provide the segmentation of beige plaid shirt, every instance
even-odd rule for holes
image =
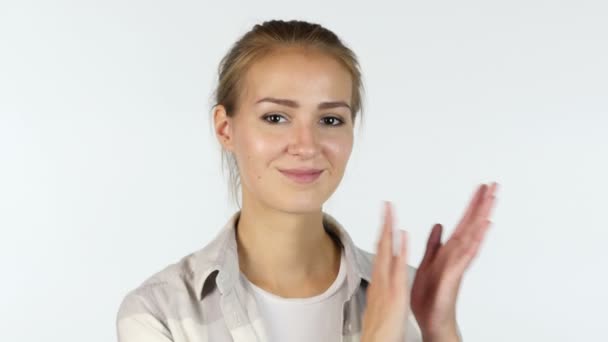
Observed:
[[[235,229],[240,211],[236,211],[212,241],[201,249],[164,268],[144,281],[141,285],[127,293],[120,305],[116,319],[118,342],[269,342],[254,296],[240,280]],[[323,223],[326,230],[343,247],[346,260],[348,299],[343,303],[342,324],[342,342],[360,341],[362,318],[366,303],[366,289],[371,280],[373,254],[356,247],[345,229],[329,214],[323,212]],[[407,342],[422,342],[418,325],[411,311],[407,319]],[[414,267],[408,266],[410,288],[416,272]]]

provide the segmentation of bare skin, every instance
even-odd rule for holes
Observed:
[[[391,342],[405,341],[406,327],[405,323],[409,310],[409,295],[406,285],[408,280],[407,267],[407,236],[404,230],[399,230],[400,248],[398,255],[393,255],[393,215],[390,203],[386,202],[384,222],[380,232],[380,237],[377,244],[377,252],[374,260],[371,283],[367,290],[367,302],[362,321],[362,329],[361,342],[384,341]]]
[[[284,47],[256,61],[246,73],[235,115],[230,118],[223,105],[214,108],[214,121],[216,136],[224,149],[235,155],[241,176],[242,204],[241,215],[237,225],[237,241],[240,269],[253,283],[270,292],[287,298],[310,297],[324,292],[336,278],[340,261],[340,249],[324,230],[322,223],[322,206],[336,189],[343,176],[353,147],[354,125],[351,115],[352,81],[349,72],[332,57],[315,49],[298,47]],[[441,243],[441,225],[436,225],[430,234],[425,255],[416,275],[411,291],[407,287],[405,235],[401,236],[403,248],[398,256],[392,256],[392,218],[388,207],[373,269],[373,280],[369,288],[361,341],[403,341],[406,318],[410,305],[423,334],[425,342],[457,341],[455,305],[462,275],[475,255],[489,225],[489,215],[496,187],[494,183],[487,192],[485,185],[479,188],[461,222],[447,242]],[[279,171],[293,168],[315,168],[323,171],[317,181],[305,185],[296,183]]]
[[[237,227],[237,241],[241,271],[255,284],[272,293],[285,297],[307,297],[324,292],[337,276],[340,260],[340,249],[324,230],[322,223],[322,206],[336,189],[342,178],[353,146],[353,124],[349,107],[352,94],[350,74],[340,63],[318,50],[299,48],[281,48],[281,50],[254,63],[247,72],[237,114],[228,118],[225,108],[220,105],[215,108],[214,115],[216,135],[225,149],[233,153],[238,161],[242,184],[242,211]],[[278,170],[294,168],[314,168],[324,170],[315,183],[306,185],[296,184]],[[346,105],[322,109],[317,108],[322,102],[341,102]],[[286,102],[259,101],[266,98],[289,100],[297,103],[297,108]]]
[[[393,217],[390,202],[385,205],[385,219],[377,246],[377,253],[374,261],[372,279],[368,292],[368,300],[363,319],[363,327],[362,342],[385,341],[403,342],[406,330],[405,320],[408,314],[410,305],[422,332],[424,342],[436,342],[459,341],[456,326],[456,302],[463,274],[477,254],[481,243],[490,225],[490,214],[495,198],[497,183],[493,183],[489,186],[483,184],[478,188],[461,220],[446,243],[441,243],[442,226],[438,224],[433,227],[428,240],[425,254],[417,271],[411,291],[408,287],[406,234],[401,230],[401,249],[397,255],[393,255],[392,249],[393,241]]]

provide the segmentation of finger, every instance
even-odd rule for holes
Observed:
[[[477,214],[472,220],[468,227],[464,228],[462,234],[469,238],[480,239],[479,235],[484,228],[486,224],[489,219],[490,211],[493,207],[495,202],[496,197],[494,195],[497,185],[495,182],[489,187]]]
[[[458,274],[462,275],[465,271],[470,265],[472,261],[477,255],[479,251],[481,245],[486,235],[487,230],[491,224],[491,220],[487,220],[482,224],[480,225],[479,232],[477,236],[473,238],[467,239],[467,242],[463,241],[459,246],[455,248],[455,252],[453,253],[454,267],[454,271]]]
[[[458,278],[462,277],[471,264],[473,260],[476,256],[478,252],[479,248],[482,242],[476,239],[466,246],[467,248],[462,249],[460,253],[460,257],[455,260],[452,268],[453,272],[453,276]]]
[[[392,248],[393,241],[392,236],[392,215],[391,204],[385,200],[384,205],[384,220],[377,246],[377,251],[374,260],[374,266],[373,274],[375,274],[377,280],[386,281],[389,276],[390,268],[393,255]]]
[[[461,234],[468,235],[476,235],[475,228],[477,226],[478,221],[487,219],[489,212],[493,205],[495,197],[494,195],[496,191],[498,184],[495,181],[488,186],[483,183],[480,189],[483,189],[477,198],[477,203],[469,207],[469,209],[457,227],[452,234],[452,236]]]
[[[487,226],[487,222],[489,221],[489,217],[490,209],[492,208],[495,201],[495,196],[492,196],[488,199],[487,199],[483,206],[480,214],[477,218],[471,229],[469,235],[474,239],[480,239],[479,235],[482,233]]]
[[[487,185],[483,184],[478,187],[465,212],[463,216],[455,229],[451,235],[454,236],[460,234],[463,229],[469,224],[471,220],[474,216],[479,207],[482,203],[484,193]]]
[[[487,234],[487,232],[492,223],[492,221],[488,219],[484,219],[484,220],[478,223],[478,227],[475,231],[475,233],[471,236],[472,240],[481,242],[485,237]]]
[[[493,205],[495,201],[496,196],[495,195],[498,185],[495,181],[494,183],[492,183],[489,189],[486,197],[486,201],[484,202],[482,207],[480,210],[479,215],[483,218],[488,218],[489,216],[490,211],[493,207]]]
[[[432,229],[428,239],[425,253],[421,262],[419,268],[421,268],[432,262],[442,244],[441,243],[441,239],[443,228],[441,224],[436,224]]]
[[[407,234],[405,230],[400,229],[398,234],[400,242],[398,255],[396,257],[396,262],[394,263],[392,273],[393,271],[395,281],[393,285],[398,288],[402,288],[406,284],[408,279],[407,268]]]
[[[475,194],[469,203],[469,205],[465,213],[462,218],[460,223],[465,223],[471,219],[474,215],[482,200],[485,193],[487,189],[487,185],[486,184],[483,184],[479,185]]]

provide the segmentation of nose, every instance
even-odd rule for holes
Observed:
[[[299,156],[302,158],[309,158],[313,157],[318,153],[319,149],[317,133],[314,127],[308,124],[301,123],[294,125],[294,129],[291,134],[292,135],[290,141],[288,148],[288,151],[290,154]]]

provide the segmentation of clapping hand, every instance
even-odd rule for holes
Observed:
[[[371,283],[367,290],[367,304],[363,316],[361,342],[403,342],[405,338],[406,321],[410,305],[421,330],[424,342],[439,342],[458,341],[456,318],[456,301],[463,274],[477,253],[490,223],[490,213],[494,203],[497,184],[493,183],[489,186],[483,184],[478,188],[461,220],[446,243],[441,243],[442,225],[436,224],[433,228],[428,239],[427,246],[423,259],[416,273],[410,295],[408,287],[407,260],[407,236],[404,230],[399,230],[400,247],[396,256],[393,252],[393,217],[391,203],[385,202],[385,218],[377,245],[377,252],[374,260]]]
[[[385,202],[385,213],[384,222],[377,245],[377,252],[374,260],[371,281],[366,293],[367,302],[362,321],[362,329],[361,342],[404,342],[406,330],[405,323],[409,310],[409,296],[407,267],[406,232],[400,229],[400,249],[396,256],[393,252],[393,222],[392,209],[389,202]]]
[[[434,226],[429,236],[425,253],[416,273],[411,292],[411,307],[422,332],[425,342],[434,341],[458,341],[456,318],[456,302],[463,274],[477,253],[491,223],[490,215],[495,199],[497,184],[493,183],[489,186],[483,184],[478,188],[463,216],[446,243],[441,243],[442,227],[439,223]]]

